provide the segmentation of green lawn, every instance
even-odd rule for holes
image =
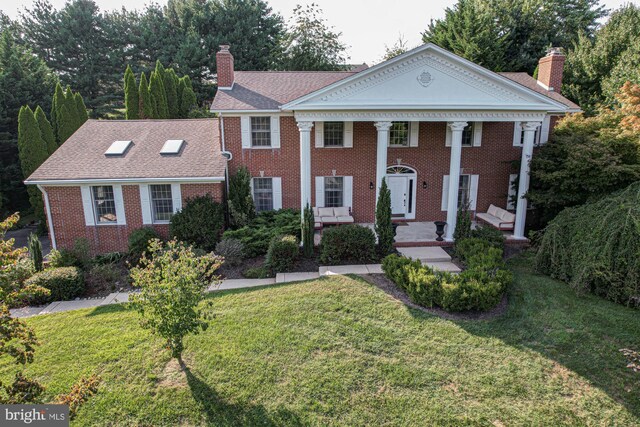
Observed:
[[[68,389],[80,376],[98,372],[104,380],[99,392],[80,410],[76,425],[373,425],[640,425],[640,375],[629,370],[619,348],[640,346],[640,312],[591,296],[578,296],[563,283],[530,273],[526,257],[510,262],[516,278],[509,294],[509,312],[494,321],[449,321],[410,309],[363,280],[340,277],[260,289],[213,294],[216,319],[207,331],[186,341],[186,375],[172,365],[159,340],[137,326],[137,314],[118,305],[34,318],[29,321],[42,341],[34,363],[27,371],[45,384],[50,397]],[[7,378],[6,360],[0,362],[0,377]]]

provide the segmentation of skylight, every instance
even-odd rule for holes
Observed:
[[[128,140],[122,140],[118,141],[114,141],[110,146],[105,153],[105,155],[110,156],[116,156],[123,155],[127,150],[132,143],[132,141]]]
[[[160,154],[178,154],[183,146],[184,140],[167,140],[164,144],[160,152]]]

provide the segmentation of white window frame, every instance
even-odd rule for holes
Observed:
[[[178,212],[182,209],[181,183],[175,183],[159,182],[152,184],[140,184],[139,187],[141,207],[143,223],[144,225],[159,224],[168,224],[170,220],[154,220],[153,203],[151,195],[151,185],[170,185],[171,189],[172,209],[172,215]]]
[[[280,115],[254,113],[254,114],[240,115],[241,135],[241,143],[242,149],[260,150],[264,149],[268,150],[281,148],[280,135]],[[265,117],[269,118],[270,134],[270,145],[258,146],[253,146],[253,135],[251,123],[251,118],[259,118],[261,117]]]
[[[343,202],[341,207],[348,207],[351,211],[353,204],[353,176],[343,176],[338,175],[334,176],[315,176],[315,207],[325,207],[325,178],[338,177],[343,178]]]
[[[469,175],[469,199],[470,203],[469,208],[470,211],[476,211],[477,209],[478,188],[479,182],[479,175],[475,174],[462,174],[459,176]],[[449,181],[449,175],[444,175],[443,178],[442,194],[441,203],[441,211],[448,211],[448,203]]]
[[[91,194],[94,217],[95,224],[99,226],[112,225],[118,225],[118,210],[116,204],[115,190],[112,185],[98,185],[96,186],[91,186]],[[110,187],[113,196],[114,212],[116,219],[113,221],[100,221],[98,213],[98,209],[96,195],[96,190],[101,187]]]
[[[462,145],[463,148],[480,147],[482,142],[483,122],[468,122],[468,126],[472,126],[472,137],[471,135],[472,145]],[[447,124],[446,128],[445,147],[451,147],[452,143],[452,132],[449,126]]]
[[[93,186],[87,185],[80,186],[85,222],[85,226],[101,226],[126,225],[126,217],[121,184],[105,184],[104,186],[111,186],[113,190],[115,208],[116,212],[116,221],[112,222],[101,222],[97,221],[97,218],[93,193]]]
[[[339,149],[346,148],[353,148],[353,121],[342,121],[343,125],[343,141],[342,145],[337,145],[325,146],[324,136],[325,136],[325,122],[321,121],[314,122],[315,138],[315,148]]]

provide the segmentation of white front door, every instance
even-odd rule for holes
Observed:
[[[386,178],[388,179],[388,184],[391,196],[391,205],[392,215],[405,215],[407,212],[407,200],[408,178],[400,176],[391,176]]]

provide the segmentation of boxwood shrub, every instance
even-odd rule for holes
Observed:
[[[75,298],[84,292],[84,283],[83,276],[80,269],[76,267],[60,267],[58,268],[50,268],[35,274],[25,281],[25,285],[40,286],[49,290],[51,294],[46,297],[40,298],[35,302],[40,303],[44,303],[53,301],[70,300]]]
[[[186,202],[182,209],[171,217],[170,224],[170,235],[183,242],[206,251],[213,251],[220,240],[224,227],[224,210],[223,205],[215,201],[211,195],[207,195],[189,198]]]
[[[283,236],[278,236],[272,239],[267,252],[265,265],[275,273],[291,271],[300,253],[300,249],[298,241],[296,237],[292,235],[285,235]]]
[[[320,262],[329,265],[335,265],[345,261],[366,262],[370,262],[376,260],[376,238],[374,233],[370,228],[353,224],[331,227],[323,230],[320,247]]]

